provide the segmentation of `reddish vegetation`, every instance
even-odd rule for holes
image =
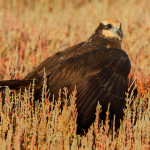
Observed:
[[[107,17],[111,17],[116,18],[122,22],[124,36],[122,49],[126,51],[131,61],[132,69],[130,76],[134,80],[138,90],[137,97],[135,98],[131,96],[127,98],[127,107],[125,110],[125,116],[118,133],[113,132],[113,134],[109,132],[109,116],[104,127],[102,121],[99,127],[99,120],[98,116],[86,136],[82,136],[76,135],[76,120],[77,114],[75,106],[76,94],[76,90],[71,94],[69,103],[67,97],[63,100],[65,104],[62,113],[60,108],[61,102],[61,98],[55,103],[53,99],[50,102],[47,92],[46,86],[44,85],[42,98],[43,102],[35,110],[33,107],[34,95],[33,97],[34,90],[27,90],[23,91],[23,95],[16,93],[12,95],[7,88],[5,92],[5,104],[2,108],[2,96],[0,99],[0,149],[26,149],[30,148],[35,149],[92,149],[150,149],[150,143],[150,75],[150,4],[150,0],[137,1],[139,0],[129,1],[123,0],[89,1],[84,0],[80,1],[55,0],[19,1],[15,0],[11,2],[8,0],[0,2],[0,34],[0,80],[11,79],[21,79],[43,60],[49,56],[70,46],[87,39],[98,25],[100,20]],[[98,104],[97,108],[96,117],[100,112],[100,107]],[[64,94],[68,91],[65,89]],[[92,135],[94,131],[95,136]]]

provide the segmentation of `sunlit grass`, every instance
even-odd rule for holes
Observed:
[[[84,136],[76,135],[76,124],[77,114],[75,105],[77,89],[72,92],[69,99],[66,96],[63,100],[60,96],[58,100],[49,98],[46,85],[43,86],[42,101],[34,107],[35,100],[33,85],[28,89],[19,92],[13,91],[13,92],[6,88],[5,93],[1,93],[0,104],[0,149],[88,149],[143,149],[149,149],[150,141],[150,45],[150,0],[137,1],[139,0],[129,1],[122,0],[120,1],[113,1],[109,0],[105,1],[101,1],[95,0],[91,2],[83,0],[81,1],[69,1],[65,0],[61,1],[48,0],[28,1],[23,0],[21,1],[14,0],[13,2],[0,0],[0,5],[0,80],[11,79],[21,79],[31,71],[35,67],[47,57],[70,46],[85,40],[87,40],[97,26],[101,19],[108,17],[116,18],[122,22],[124,36],[122,49],[126,51],[131,61],[132,68],[130,76],[132,76],[136,83],[138,89],[138,93],[136,98],[132,96],[127,96],[127,105],[125,111],[125,115],[118,133],[114,132],[109,132],[109,116],[105,123],[101,122],[98,117],[90,128],[88,133]],[[97,117],[102,109],[98,104],[96,115]],[[62,101],[65,104],[62,111],[61,106]],[[5,101],[4,107],[2,104],[2,96]],[[67,89],[60,91],[67,94]]]
[[[10,90],[7,88],[5,91],[5,103],[2,108],[2,97],[0,103],[0,108],[1,120],[0,133],[1,149],[8,149],[13,147],[16,149],[36,148],[53,149],[68,149],[72,148],[75,149],[79,148],[90,149],[137,149],[143,149],[148,148],[150,137],[150,120],[149,122],[150,114],[149,112],[150,108],[150,98],[148,93],[145,93],[145,95],[138,95],[133,102],[132,97],[127,98],[127,103],[125,111],[125,115],[118,133],[116,133],[114,128],[113,132],[109,130],[109,111],[108,111],[105,123],[99,120],[99,113],[101,112],[101,108],[98,103],[96,114],[96,120],[90,128],[88,132],[85,136],[76,135],[76,126],[77,113],[75,105],[76,97],[76,89],[70,94],[70,98],[68,100],[66,96],[62,100],[60,96],[57,100],[52,100],[48,99],[47,95],[45,90],[43,91],[42,102],[39,103],[35,109],[33,106],[34,100],[33,93],[29,90],[25,90],[22,95],[19,93],[10,94]],[[64,89],[62,92],[67,96],[67,89]],[[61,102],[65,103],[63,109],[61,109]],[[131,106],[131,101],[133,103]]]

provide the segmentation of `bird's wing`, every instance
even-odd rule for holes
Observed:
[[[59,88],[68,87],[69,91],[73,90],[76,84],[77,90],[77,98],[76,103],[78,111],[78,124],[84,128],[89,127],[89,124],[93,122],[95,117],[95,112],[98,100],[102,106],[102,110],[106,111],[109,103],[111,103],[110,110],[111,114],[117,115],[120,120],[123,115],[123,110],[125,103],[124,101],[125,97],[125,93],[127,90],[127,78],[130,71],[130,63],[129,59],[127,55],[124,51],[117,49],[100,49],[93,51],[78,55],[79,56],[72,57],[67,60],[60,65],[53,73],[48,79],[48,85],[52,94],[58,95]]]
[[[59,52],[50,57],[49,57],[39,65],[39,66],[26,76],[25,76],[23,80],[33,79],[35,78],[41,80],[41,79],[43,76],[44,72],[44,68],[45,68],[45,72],[46,72],[48,76],[49,74],[50,73],[52,68],[57,66],[60,63],[64,61],[64,58],[65,60],[67,56],[74,51],[75,51],[82,46],[85,42],[81,42],[81,43],[75,45],[66,49],[66,50]]]
[[[66,50],[59,52],[50,57],[49,57],[44,61],[35,69],[22,80],[34,79],[35,78],[40,81],[43,79],[44,69],[45,67],[45,72],[48,77],[55,69],[56,71],[56,68],[60,66],[60,64],[67,60],[68,59],[74,56],[82,54],[87,52],[94,51],[92,50],[97,48],[99,47],[95,44],[91,42],[86,41],[88,42],[82,42],[71,47],[66,49]]]

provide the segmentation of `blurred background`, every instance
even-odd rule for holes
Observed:
[[[63,0],[0,0],[0,80],[13,79],[22,79],[46,58],[75,44],[79,43],[88,39],[97,27],[102,19],[110,17],[118,19],[122,24],[124,35],[122,48],[128,55],[131,61],[132,69],[130,75],[136,82],[139,90],[136,98],[131,97],[127,98],[127,102],[124,119],[119,131],[116,136],[115,132],[109,132],[109,119],[106,117],[106,125],[99,126],[99,117],[97,117],[93,126],[91,126],[89,132],[84,136],[76,135],[76,118],[77,114],[75,104],[76,96],[76,90],[71,94],[70,101],[70,106],[61,110],[60,103],[61,97],[57,102],[51,101],[47,98],[46,84],[44,85],[41,104],[35,108],[33,103],[36,98],[34,96],[34,90],[26,90],[21,95],[21,92],[12,94],[10,90],[6,87],[5,94],[5,106],[2,105],[4,96],[0,92],[0,149],[66,149],[111,149],[109,150],[118,149],[140,149],[149,150],[150,140],[150,108],[149,98],[150,90],[150,0]],[[100,110],[100,105],[97,109],[96,116],[99,116]],[[137,119],[137,123],[134,124],[135,119]],[[65,103],[69,100],[64,99]]]
[[[0,0],[0,71],[0,80],[9,79],[21,79],[47,57],[52,55],[58,51],[61,51],[68,47],[83,41],[87,40],[99,24],[100,20],[109,17],[118,19],[122,24],[124,35],[123,44],[122,49],[126,51],[131,60],[132,66],[131,74],[140,80],[149,81],[150,69],[150,0],[134,0],[130,1],[122,0],[53,0]]]

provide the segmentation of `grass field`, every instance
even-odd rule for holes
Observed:
[[[18,93],[10,94],[10,90],[6,87],[5,94],[5,105],[2,107],[2,96],[0,96],[0,150],[11,149],[66,149],[74,150],[79,149],[94,149],[101,150],[106,149],[129,150],[133,149],[142,150],[150,149],[150,0],[134,0],[130,1],[124,0],[67,0],[15,0],[11,1],[7,0],[0,0],[0,80],[13,79],[21,79],[31,71],[45,59],[55,53],[75,44],[88,39],[98,25],[101,19],[108,17],[116,18],[122,22],[124,36],[122,49],[126,51],[131,61],[132,69],[130,74],[136,82],[138,93],[136,98],[127,95],[127,106],[124,118],[118,133],[110,133],[108,124],[109,122],[109,116],[106,120],[105,127],[102,121],[100,126],[98,123],[99,119],[97,116],[94,123],[85,136],[76,135],[76,124],[77,114],[75,106],[76,94],[76,90],[73,91],[70,97],[70,104],[67,99],[64,99],[65,105],[62,112],[60,108],[61,102],[59,98],[54,106],[54,100],[48,100],[46,85],[44,85],[42,97],[42,102],[35,110],[33,107],[34,96],[34,91],[31,86],[31,90],[25,90],[22,94]],[[96,116],[100,114],[100,107],[98,104]],[[64,95],[68,91],[64,89]],[[133,123],[136,118],[136,124]],[[92,135],[94,131],[95,136]],[[133,103],[131,108],[131,103]]]

